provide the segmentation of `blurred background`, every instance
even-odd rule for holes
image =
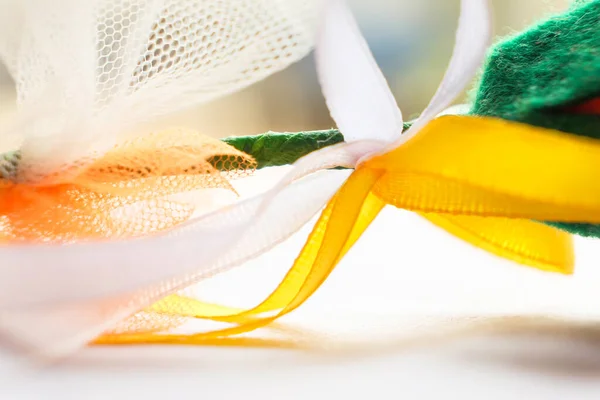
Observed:
[[[459,0],[349,0],[361,27],[379,64],[383,70],[407,119],[415,117],[426,105],[441,79],[450,57],[458,15]],[[214,137],[254,134],[269,131],[294,131],[331,128],[333,125],[321,96],[311,56],[285,70],[241,92],[189,111],[176,117],[179,124],[186,124]],[[520,30],[542,17],[563,10],[570,0],[493,0],[495,35],[499,38]],[[0,106],[6,110],[14,100],[14,92],[10,78],[0,65]]]

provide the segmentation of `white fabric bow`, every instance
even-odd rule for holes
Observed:
[[[316,44],[316,56],[319,79],[331,114],[347,142],[312,153],[298,161],[284,178],[267,192],[188,222],[171,235],[116,242],[77,244],[59,247],[38,245],[0,247],[0,256],[3,266],[0,277],[0,326],[5,332],[46,355],[60,355],[74,350],[112,326],[121,319],[163,297],[209,276],[237,265],[266,251],[294,233],[314,216],[340,187],[348,173],[326,171],[306,177],[315,172],[338,166],[354,167],[366,158],[401,145],[447,107],[469,82],[482,62],[490,36],[490,17],[487,0],[461,0],[461,13],[454,52],[444,79],[429,105],[407,133],[402,135],[402,115],[389,88],[351,14],[342,0],[326,0]],[[152,111],[150,102],[168,92],[168,100],[160,104],[166,112],[178,107],[192,99],[198,102],[229,92],[267,75],[263,73],[243,82],[232,83],[229,76],[249,58],[240,57],[211,71],[210,78],[197,77],[198,85],[190,89],[189,82],[196,82],[190,74],[159,79],[160,84],[131,93],[109,91],[109,100],[86,122],[111,120],[117,109],[135,110],[140,119]],[[307,10],[301,1],[246,1],[240,2],[284,18],[287,28],[303,39],[291,57],[276,65],[279,69],[305,54],[310,45],[309,18],[298,20],[298,10]],[[65,85],[65,94],[78,93],[76,81],[88,82],[89,76],[76,68],[82,46],[57,49],[52,40],[42,44],[48,51],[43,61],[74,62],[75,75],[59,68],[50,81]],[[73,132],[61,130],[46,137],[36,128],[26,140],[34,148],[42,141],[42,151],[23,151],[35,160],[43,160],[61,139],[58,135]],[[11,62],[9,47],[4,43],[2,55],[19,81],[18,62]],[[43,12],[32,13],[31,1],[22,3],[24,15],[44,19]],[[89,21],[81,20],[70,32],[59,32],[69,38],[84,28]],[[99,142],[101,147],[119,138],[117,128]],[[218,2],[172,1],[147,3],[189,4],[198,3],[215,6]],[[257,58],[267,48],[259,41],[250,53]],[[82,12],[87,7],[73,0],[69,13]],[[94,100],[66,98],[64,102],[75,101],[84,107]],[[82,150],[75,146],[65,157],[79,156]],[[44,91],[33,91],[35,99],[44,99]],[[15,21],[11,26],[14,33],[23,26]],[[32,50],[22,44],[18,51],[25,52]],[[43,34],[42,27],[52,24],[39,25],[37,35]],[[258,15],[256,11],[241,7],[246,12]],[[95,129],[86,134],[96,137]]]

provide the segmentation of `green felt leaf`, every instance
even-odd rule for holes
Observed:
[[[577,115],[564,111],[564,107],[580,103],[588,99],[600,96],[600,0],[574,1],[566,12],[552,17],[513,37],[504,40],[494,46],[489,55],[480,81],[475,93],[471,114],[497,117],[593,138],[600,139],[600,115]],[[600,237],[600,225],[580,223],[551,223],[551,225],[582,236]]]

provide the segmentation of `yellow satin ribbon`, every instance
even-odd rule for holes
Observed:
[[[600,223],[600,187],[597,174],[600,169],[600,142],[585,138],[498,119],[466,116],[445,116],[432,121],[415,137],[395,150],[367,161],[358,167],[326,207],[293,266],[278,287],[260,305],[248,310],[221,309],[195,315],[210,320],[233,323],[233,327],[187,336],[194,343],[213,342],[263,327],[299,307],[314,293],[386,204],[417,212],[431,222],[470,243],[502,257],[543,270],[565,273],[572,273],[574,261],[572,238],[569,234],[535,221],[552,221]],[[143,340],[151,341],[155,334],[149,332]],[[165,343],[168,335],[161,335]]]
[[[274,322],[267,327],[278,335],[274,338],[250,337],[226,337],[210,338],[191,334],[171,334],[159,333],[160,329],[149,331],[106,334],[96,339],[92,344],[99,345],[130,345],[135,344],[139,345],[162,344],[222,346],[235,347],[249,347],[293,349],[310,349],[314,344],[326,342],[326,338],[313,332]],[[144,311],[151,316],[158,315],[177,320],[182,318],[197,319],[204,319],[225,314],[234,314],[244,312],[240,309],[205,302],[189,297],[178,295],[170,295]],[[252,321],[252,317],[239,318],[239,323]]]

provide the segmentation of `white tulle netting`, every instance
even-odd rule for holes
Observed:
[[[151,122],[158,117],[231,93],[266,77],[296,61],[308,53],[313,43],[318,0],[242,0],[228,1],[206,0],[64,0],[57,2],[42,0],[2,0],[0,20],[0,56],[15,80],[21,113],[21,124],[10,133],[23,135],[23,162],[42,171],[114,146],[125,135],[131,135],[141,123]]]
[[[12,337],[38,351],[54,355],[72,351],[143,308],[200,280],[258,255],[287,238],[315,215],[347,175],[328,172],[313,179],[295,181],[324,167],[351,164],[356,155],[340,147],[295,168],[278,188],[202,217],[164,197],[176,194],[171,189],[161,192],[161,182],[178,173],[181,191],[231,187],[212,170],[213,158],[235,160],[240,170],[252,163],[215,142],[185,133],[185,140],[167,130],[155,131],[155,122],[170,114],[244,88],[282,69],[305,56],[313,47],[321,0],[61,0],[0,0],[0,57],[16,83],[18,108],[11,123],[0,132],[0,140],[17,138],[19,155],[17,181],[34,187],[27,199],[58,198],[51,185],[80,184],[75,192],[69,188],[59,197],[69,205],[59,202],[43,209],[50,213],[41,230],[27,228],[40,222],[36,213],[19,207],[15,211],[0,203],[10,213],[0,216],[0,260],[0,328],[4,337]],[[142,203],[143,219],[171,220],[173,209],[187,221],[169,233],[128,240],[94,240],[112,238],[115,218],[110,208],[117,204],[135,212],[130,203]],[[84,228],[100,235],[79,244],[76,236],[49,234],[54,238],[69,237],[69,244],[12,244],[11,240],[43,235],[58,229],[67,233]],[[145,319],[143,312],[116,329],[151,330],[166,326],[154,317]],[[0,180],[0,190],[11,189],[12,179]],[[20,204],[20,194],[5,204]],[[103,210],[99,220],[88,211]],[[240,176],[234,169],[225,178]],[[155,154],[152,146],[160,144],[161,150]],[[169,159],[169,165],[153,165]],[[201,172],[207,179],[194,178]],[[101,220],[102,230],[94,228]]]

